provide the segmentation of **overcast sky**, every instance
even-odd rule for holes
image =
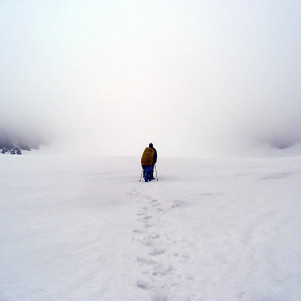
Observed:
[[[159,153],[166,156],[201,156],[212,151],[247,147],[251,144],[285,140],[294,141],[301,138],[301,2],[289,0],[244,0],[230,1],[204,0],[200,1],[188,0],[89,0],[1,0],[0,5],[0,122],[32,127],[68,141],[77,149],[92,151],[101,155],[140,155],[147,144],[153,142]]]

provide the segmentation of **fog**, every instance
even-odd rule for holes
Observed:
[[[264,0],[244,1],[189,1],[97,0],[7,1],[0,2],[0,126],[44,134],[55,145],[65,152],[69,150],[102,155],[140,155],[145,146],[152,142],[160,155],[171,156],[192,157],[218,153],[243,151],[263,144],[283,148],[301,141],[301,58],[301,3],[297,1]]]

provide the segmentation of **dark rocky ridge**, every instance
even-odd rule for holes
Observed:
[[[17,135],[10,133],[5,132],[0,130],[0,153],[5,154],[16,154],[21,155],[23,150],[24,151],[30,151],[33,149],[39,149],[42,144],[45,144],[41,138],[33,136],[34,135]]]

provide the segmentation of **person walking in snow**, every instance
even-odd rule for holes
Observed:
[[[154,150],[153,165],[152,178],[153,179],[155,179],[153,175],[154,169],[154,167],[157,161],[157,152],[155,148],[154,148],[152,143],[150,143],[149,146],[151,148]]]
[[[146,147],[142,155],[141,160],[141,164],[143,169],[143,173],[145,181],[146,182],[151,181],[153,178],[154,180],[153,173],[154,166],[157,161],[157,153],[156,149],[153,148],[153,144],[151,143],[150,142],[149,147]]]

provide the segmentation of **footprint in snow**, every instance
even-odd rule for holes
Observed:
[[[152,216],[146,216],[142,218],[144,219],[142,220],[148,220],[152,218]]]
[[[144,226],[144,228],[150,228],[154,226],[153,224],[145,223]]]
[[[142,280],[138,280],[136,283],[137,287],[143,289],[147,290],[149,289],[149,285],[146,281]]]
[[[151,265],[155,265],[157,262],[152,259],[151,259],[140,257],[138,255],[137,260],[138,262],[142,264]]]
[[[165,253],[165,250],[161,248],[156,248],[152,250],[152,251],[148,254],[152,256],[157,256]]]

